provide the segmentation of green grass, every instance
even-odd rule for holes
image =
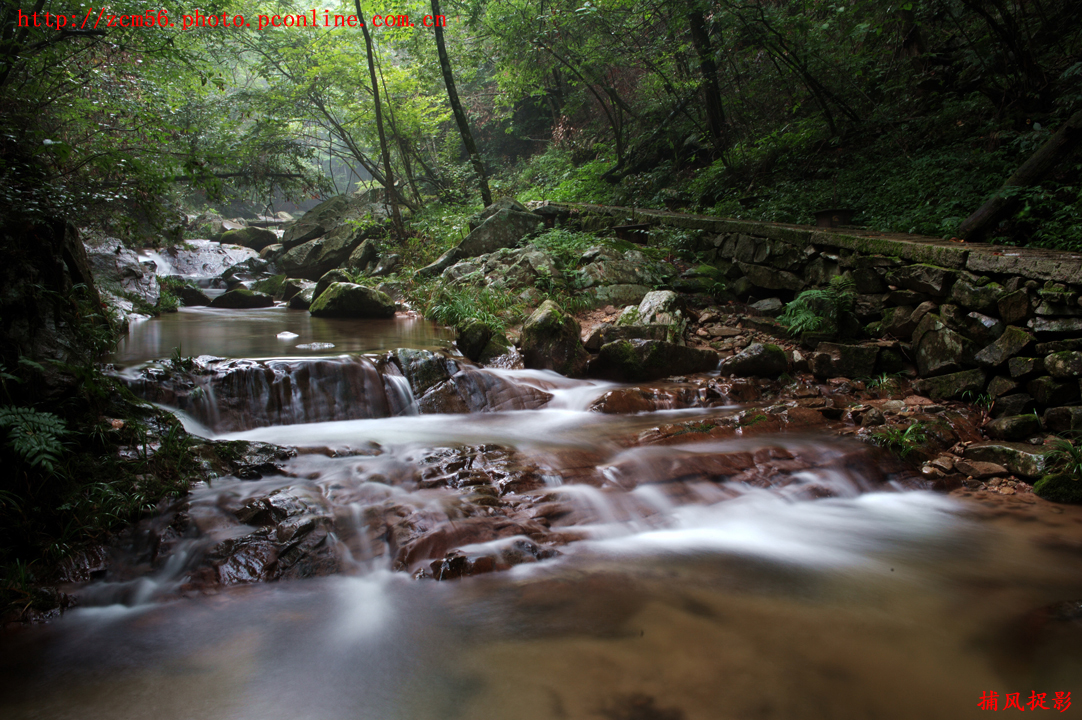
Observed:
[[[917,421],[904,428],[887,425],[872,433],[871,438],[872,442],[893,452],[903,459],[907,457],[910,453],[927,440],[927,430],[924,423]]]

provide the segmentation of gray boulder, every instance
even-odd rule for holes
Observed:
[[[211,301],[210,306],[216,308],[243,309],[251,309],[269,307],[273,306],[274,302],[272,297],[263,293],[254,292],[242,287],[230,290],[215,298]]]
[[[260,251],[269,246],[278,243],[277,235],[272,231],[264,228],[247,227],[237,230],[230,230],[223,233],[219,238],[219,243],[237,245]]]
[[[772,344],[753,343],[739,353],[722,361],[720,368],[722,375],[734,375],[744,377],[776,377],[786,372],[788,368],[788,358],[783,350],[779,346]]]
[[[582,344],[579,323],[564,312],[552,300],[545,300],[522,326],[521,350],[525,367],[529,368],[553,370],[568,377],[581,377],[587,368],[588,354]]]
[[[309,310],[313,316],[325,317],[375,319],[393,317],[395,312],[395,304],[386,294],[375,289],[351,283],[334,282],[312,302]]]

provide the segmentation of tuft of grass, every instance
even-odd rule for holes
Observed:
[[[895,453],[900,457],[904,459],[915,449],[927,440],[927,430],[924,423],[918,421],[912,423],[904,429],[897,426],[884,426],[871,434],[871,440],[874,444],[887,449]]]
[[[1082,446],[1066,438],[1056,437],[1047,447],[1043,453],[1049,472],[1069,475],[1082,481]]]

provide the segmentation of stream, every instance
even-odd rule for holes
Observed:
[[[449,334],[416,317],[376,321],[321,320],[280,307],[245,311],[192,308],[137,324],[112,360],[145,396],[177,409],[188,430],[211,439],[258,441],[297,449],[249,474],[197,484],[184,506],[147,525],[156,542],[152,561],[137,534],[109,572],[73,590],[80,604],[57,621],[0,637],[0,718],[97,719],[656,720],[982,717],[981,694],[1044,693],[1050,717],[1055,693],[1082,692],[1082,513],[1023,496],[933,492],[877,449],[817,426],[777,425],[778,399],[742,401],[715,377],[657,383],[635,390],[651,401],[646,413],[599,412],[599,401],[627,390],[612,383],[568,379],[547,371],[477,369],[452,353]],[[195,380],[159,384],[148,363],[169,358],[174,347],[202,359]],[[409,370],[412,357],[447,368],[450,379],[433,385]]]

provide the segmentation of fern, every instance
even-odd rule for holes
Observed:
[[[31,467],[40,468],[50,472],[54,472],[64,449],[62,439],[69,432],[64,421],[51,413],[38,411],[31,408],[11,406],[0,408],[0,427],[8,430],[7,445]]]
[[[838,321],[842,314],[852,310],[855,299],[855,284],[850,276],[837,276],[832,279],[827,287],[811,289],[803,292],[787,305],[785,312],[778,318],[779,322],[789,328],[792,333],[799,334],[806,332],[827,332],[833,334],[838,331]]]

